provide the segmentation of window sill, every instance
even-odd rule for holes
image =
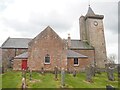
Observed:
[[[80,65],[78,64],[74,64],[74,66],[78,67]]]
[[[43,63],[49,65],[51,63]]]

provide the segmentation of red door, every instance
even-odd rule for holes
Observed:
[[[26,70],[27,68],[27,60],[22,60],[22,71],[23,69]]]

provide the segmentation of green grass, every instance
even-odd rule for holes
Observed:
[[[115,75],[115,81],[109,81],[107,78],[107,74],[105,73],[100,74],[96,74],[95,78],[94,76],[93,79],[93,83],[86,82],[85,73],[80,73],[75,77],[73,77],[72,74],[66,74],[65,77],[65,82],[66,86],[64,87],[69,88],[105,88],[107,84],[108,85],[111,85],[117,88],[118,88],[118,80],[117,73],[113,74]],[[32,79],[30,82],[29,77],[29,73],[26,74],[27,78],[27,87],[30,88],[60,88],[61,86],[61,76],[59,73],[58,78],[57,82],[54,78],[54,74],[50,73],[46,73],[45,75],[41,75],[40,73],[34,72],[32,74]],[[21,78],[22,80],[21,72],[9,71],[8,72],[2,75],[2,87],[5,88],[20,88],[21,86]]]
[[[66,83],[72,87],[77,88],[105,88],[107,84],[108,85],[111,85],[117,88],[118,86],[118,82],[117,79],[118,81],[117,74],[115,74],[115,79],[117,80],[113,81],[109,81],[107,78],[107,77],[106,73],[98,74],[97,73],[95,77],[93,77],[93,83],[86,82],[85,77],[85,73],[81,73],[76,75],[78,76],[76,77],[74,77],[70,74],[68,74],[65,76],[69,78],[66,78]]]
[[[28,79],[27,77],[28,87],[29,88],[56,88],[59,83],[58,82],[54,80],[54,75],[49,73],[44,75],[42,75],[38,73],[35,73],[35,71],[32,75],[33,79],[32,77],[32,81],[29,80],[29,75],[27,75]]]
[[[0,90],[1,90],[2,86],[2,75],[0,73]]]
[[[8,72],[3,74],[2,77],[2,88],[20,88],[21,86],[21,79],[22,75],[21,77],[21,72],[9,71]]]

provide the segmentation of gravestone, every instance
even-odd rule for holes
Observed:
[[[22,79],[22,90],[25,90],[26,86],[26,82],[24,76]]]
[[[86,68],[86,81],[91,82],[92,82],[92,73],[91,68],[92,67],[88,66]]]
[[[29,74],[30,72],[30,80],[32,80],[32,70],[30,70]]]
[[[63,68],[62,67],[61,74],[61,83],[62,89],[65,85],[65,72]]]
[[[23,69],[22,72],[22,78],[23,76],[26,80],[26,70]]]
[[[90,72],[91,70],[91,75],[94,76],[95,76],[95,67],[92,65],[90,65],[90,70],[91,68]]]
[[[4,73],[4,67],[2,65],[2,73]]]
[[[114,81],[115,80],[114,77],[114,68],[110,67],[107,69],[107,74],[108,78],[110,81]]]
[[[97,67],[96,69],[96,73],[99,74],[101,74],[101,72],[100,68]]]
[[[44,68],[42,66],[41,70],[41,74],[44,75]]]
[[[120,80],[120,65],[118,65],[118,77]]]
[[[73,73],[73,77],[76,77],[76,70],[74,70]]]
[[[28,66],[27,68],[27,72],[29,73],[30,72],[30,68]]]
[[[55,80],[58,80],[58,70],[57,65],[54,69],[55,76]]]

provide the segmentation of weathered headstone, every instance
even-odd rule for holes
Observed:
[[[28,66],[27,68],[27,72],[29,73],[30,72],[30,68]]]
[[[4,73],[4,67],[2,65],[2,73]]]
[[[62,89],[65,85],[65,72],[63,68],[62,67],[61,74],[61,83]]]
[[[55,80],[58,80],[58,70],[57,65],[54,69],[55,76]]]
[[[101,72],[100,68],[97,67],[96,69],[96,73],[99,74],[101,74]]]
[[[74,70],[73,73],[73,77],[76,77],[76,70]]]
[[[25,90],[26,86],[26,82],[24,76],[22,79],[22,90]]]
[[[44,75],[44,68],[42,66],[41,70],[41,74]]]
[[[86,81],[91,82],[92,82],[92,74],[90,66],[87,66],[86,69]]]
[[[114,77],[114,68],[110,67],[107,69],[108,80],[109,78],[110,81],[114,81],[115,80]]]
[[[30,72],[30,80],[32,80],[32,70],[30,70],[29,74]]]
[[[26,70],[23,69],[22,72],[22,77],[26,78]]]
[[[120,65],[118,65],[118,77],[120,80]]]
[[[92,76],[95,76],[95,67],[92,65],[90,65],[91,73]]]

